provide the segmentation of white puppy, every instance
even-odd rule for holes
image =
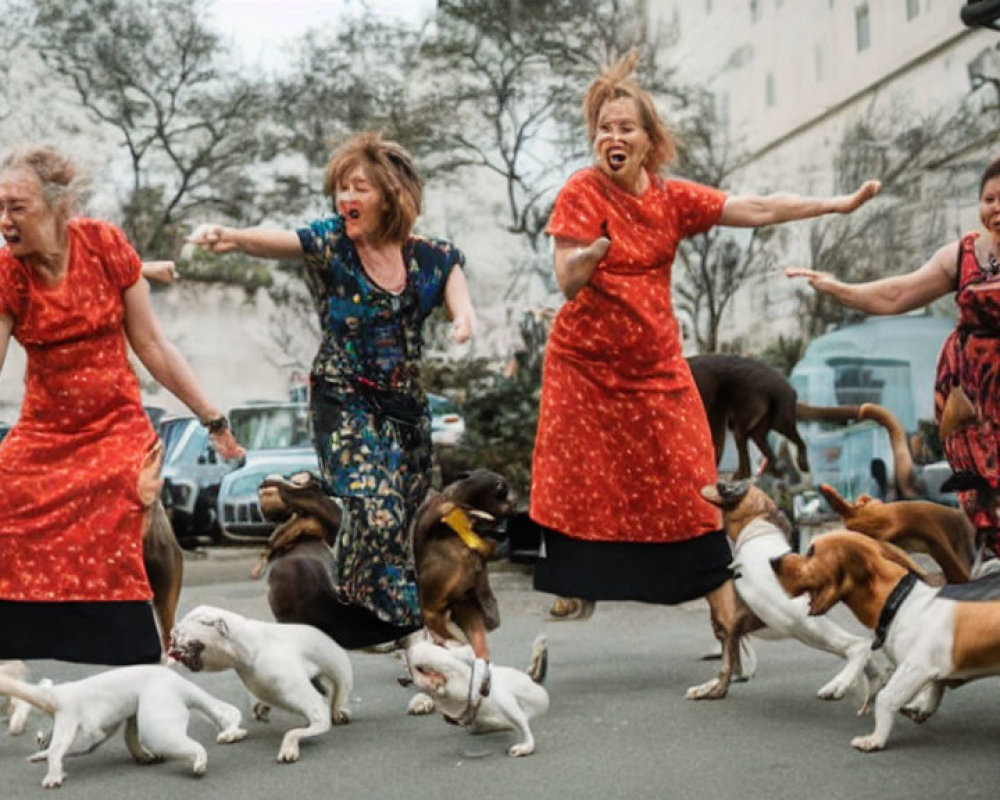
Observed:
[[[284,736],[278,755],[278,762],[289,763],[300,759],[300,739],[325,733],[334,724],[345,724],[350,721],[349,698],[353,683],[352,666],[346,653],[336,642],[316,628],[302,624],[268,622],[246,618],[234,612],[203,604],[190,611],[173,629],[169,654],[193,671],[234,669],[249,692],[264,702],[304,716],[308,722],[307,727],[290,729]],[[331,697],[328,703],[313,682],[315,678],[323,681]],[[259,719],[265,714],[256,708]]]
[[[239,709],[214,697],[163,665],[139,665],[114,669],[72,682],[36,686],[5,675],[0,675],[0,692],[20,698],[55,718],[49,746],[30,757],[30,761],[48,760],[48,771],[42,783],[45,788],[59,787],[64,780],[63,757],[90,752],[106,740],[125,721],[125,743],[137,762],[148,763],[167,758],[186,758],[191,760],[194,774],[203,774],[208,766],[205,748],[186,734],[190,707],[201,711],[221,729],[217,742],[232,742],[244,738],[247,732],[240,727],[241,715]]]
[[[17,736],[23,732],[31,707],[27,702],[18,697],[0,694],[0,710],[8,716],[8,731],[10,735]],[[9,676],[23,681],[27,679],[28,670],[24,661],[16,660],[14,661],[0,661],[0,674]]]
[[[549,695],[542,685],[547,665],[547,652],[544,637],[538,636],[534,643],[531,664],[526,672],[503,666],[491,666],[489,694],[482,696],[473,690],[472,680],[473,650],[467,644],[456,648],[446,648],[426,640],[415,641],[406,652],[406,662],[415,686],[433,696],[437,707],[448,721],[467,726],[473,734],[514,728],[522,739],[508,749],[511,756],[529,755],[534,751],[535,743],[528,721],[548,710]]]

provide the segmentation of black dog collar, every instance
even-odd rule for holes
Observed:
[[[918,579],[916,573],[908,571],[892,590],[881,612],[875,631],[875,639],[872,644],[872,650],[880,649],[884,644],[888,629],[900,607],[911,592]]]

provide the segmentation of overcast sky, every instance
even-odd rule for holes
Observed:
[[[243,57],[251,62],[276,66],[280,60],[278,46],[303,33],[309,28],[324,25],[335,25],[337,20],[345,11],[358,10],[366,6],[374,13],[417,20],[435,6],[435,0],[368,0],[367,4],[354,0],[213,0],[210,17],[224,36],[235,41]]]

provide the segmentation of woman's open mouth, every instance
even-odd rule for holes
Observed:
[[[351,209],[346,212],[347,218],[354,220],[358,220],[361,215],[359,210],[355,209]]]
[[[612,170],[617,171],[623,168],[627,162],[627,156],[624,152],[616,151],[608,154],[607,160],[609,166]]]

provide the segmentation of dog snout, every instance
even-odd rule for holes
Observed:
[[[770,562],[772,569],[776,575],[782,574],[783,566],[783,562],[787,554],[782,555],[770,559]]]

